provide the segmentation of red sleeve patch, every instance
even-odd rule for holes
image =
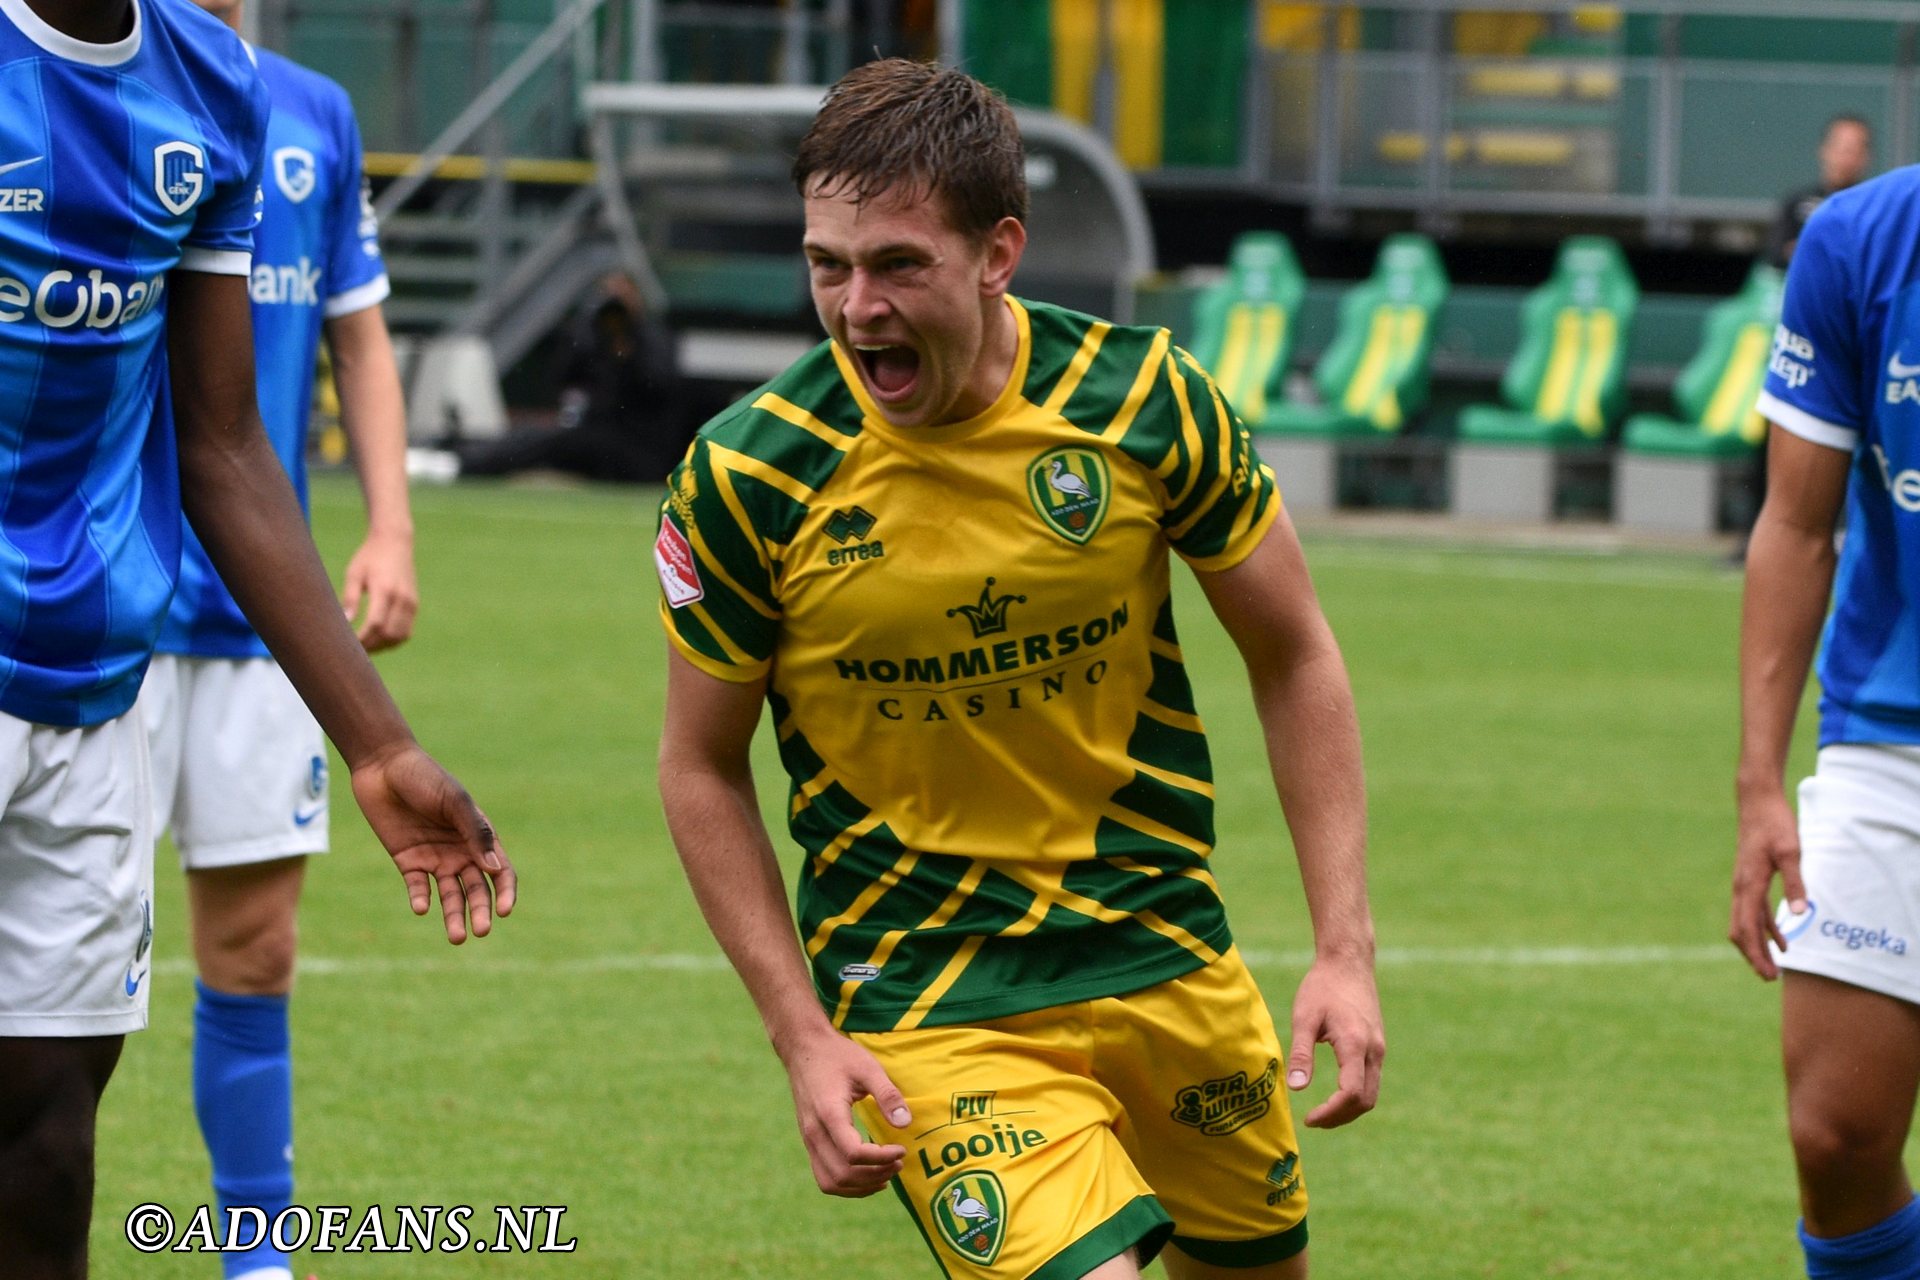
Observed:
[[[654,557],[659,578],[670,606],[677,608],[703,599],[704,589],[698,574],[691,546],[669,517],[662,522],[654,547]]]

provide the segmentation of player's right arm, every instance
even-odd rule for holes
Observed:
[[[1785,792],[1784,775],[1793,728],[1832,584],[1835,562],[1834,531],[1851,461],[1850,452],[1805,440],[1775,424],[1770,427],[1767,494],[1749,541],[1740,648],[1741,746],[1736,782],[1738,837],[1728,937],[1759,976],[1772,981],[1780,974],[1766,943],[1786,946],[1768,901],[1773,877],[1780,876],[1789,908],[1797,915],[1806,909],[1796,817]]]
[[[219,574],[348,764],[356,800],[403,875],[415,914],[426,914],[437,886],[449,941],[463,942],[468,931],[485,936],[493,915],[511,912],[516,879],[489,824],[464,789],[420,748],[346,621],[308,531],[298,502],[260,422],[256,404],[250,308],[246,277],[177,269],[169,275],[168,350],[178,440],[181,504]]]
[[[903,1097],[871,1054],[837,1031],[825,1015],[812,984],[770,837],[757,806],[748,752],[765,696],[765,676],[738,683],[707,674],[670,647],[666,712],[659,759],[659,786],[670,832],[702,914],[750,994],[773,1046],[786,1068],[800,1126],[817,1184],[824,1193],[858,1198],[881,1190],[903,1167],[905,1147],[867,1142],[852,1123],[851,1105],[871,1095],[897,1128],[911,1122]]]
[[[1786,945],[1768,904],[1772,879],[1780,875],[1789,909],[1797,914],[1805,908],[1797,824],[1783,779],[1795,719],[1831,589],[1835,564],[1833,534],[1854,449],[1872,406],[1863,402],[1861,369],[1877,357],[1862,352],[1858,316],[1858,238],[1842,202],[1829,201],[1814,212],[1800,235],[1787,281],[1776,345],[1758,405],[1769,426],[1767,493],[1749,541],[1740,648],[1741,744],[1736,780],[1738,831],[1728,938],[1762,979],[1779,977],[1767,942]]]

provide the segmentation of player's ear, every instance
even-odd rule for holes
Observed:
[[[987,235],[985,259],[981,282],[981,291],[984,298],[991,299],[1004,294],[1009,288],[1024,251],[1027,237],[1024,225],[1019,219],[1008,216],[999,220]]]

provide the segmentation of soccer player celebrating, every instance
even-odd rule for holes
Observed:
[[[1920,1209],[1902,1163],[1920,1069],[1920,740],[1920,590],[1913,565],[1920,550],[1920,255],[1920,168],[1906,168],[1833,195],[1808,220],[1789,271],[1781,323],[1759,408],[1771,420],[1768,487],[1749,547],[1741,642],[1742,739],[1737,781],[1739,822],[1729,936],[1761,978],[1782,982],[1782,1043],[1803,1220],[1800,1231],[1809,1276],[1845,1280],[1920,1276]],[[1798,821],[1783,788],[1793,724],[1831,593],[1819,668],[1821,691],[1817,772],[1800,784]],[[1769,885],[1778,874],[1785,892],[1776,912],[1769,912]],[[1845,501],[1845,543],[1836,556],[1835,529]]]
[[[816,1183],[829,1195],[866,1196],[892,1181],[949,1276],[1131,1278],[1161,1250],[1176,1277],[1305,1275],[1307,1196],[1285,1090],[1308,1083],[1316,1040],[1333,1043],[1340,1086],[1305,1122],[1339,1126],[1374,1106],[1383,1047],[1364,871],[1365,810],[1359,739],[1346,673],[1269,474],[1208,376],[1160,330],[1118,326],[1008,294],[1027,237],[1023,147],[1006,102],[961,72],[892,59],[856,68],[831,89],[796,158],[813,299],[831,340],[705,428],[671,481],[655,551],[671,652],[660,783],[672,832],[704,916],[744,980],[787,1071]],[[1170,608],[1168,548],[1186,558],[1245,659],[1313,916],[1317,957],[1295,998],[1289,1055],[1230,936],[1207,858],[1213,839],[1211,769]],[[796,926],[755,800],[747,747],[765,701],[791,784],[790,831],[806,853]]]
[[[268,108],[265,91],[240,41],[186,0],[0,0],[0,387],[0,712],[5,787],[0,789],[0,1257],[10,1280],[84,1275],[96,1108],[127,1033],[145,1026],[150,967],[153,800],[137,693],[176,582],[184,509],[211,561],[347,761],[356,798],[402,873],[414,911],[426,913],[437,890],[450,941],[482,933],[513,905],[514,874],[473,800],[415,742],[342,613],[255,407],[248,281]]]
[[[297,907],[306,856],[328,850],[326,755],[320,728],[219,579],[199,542],[187,532],[176,592],[139,700],[151,748],[157,830],[171,826],[188,878],[193,944],[199,975],[194,1022],[194,1099],[220,1206],[254,1205],[271,1220],[292,1201],[292,1075],[288,1007],[294,964]],[[404,461],[406,443],[403,396],[380,305],[389,288],[361,172],[358,130],[347,94],[335,83],[267,50],[253,53],[270,100],[262,181],[263,217],[254,235],[251,293],[258,399],[269,438],[304,502],[306,444],[317,347],[324,326],[368,512],[368,536],[348,565],[344,595],[349,611],[366,601],[359,637],[370,652],[403,642],[410,633],[417,597]],[[251,1249],[221,1255],[227,1277],[290,1280],[291,1271],[270,1238]],[[197,0],[238,33],[244,17],[241,0]]]

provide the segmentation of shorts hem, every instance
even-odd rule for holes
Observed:
[[[179,859],[183,870],[213,870],[262,863],[295,857],[325,854],[329,852],[329,842],[324,836],[293,838],[277,836],[273,838],[179,849]]]
[[[1303,1218],[1292,1227],[1275,1235],[1254,1240],[1228,1242],[1204,1240],[1174,1235],[1172,1241],[1181,1251],[1197,1261],[1218,1267],[1233,1268],[1250,1268],[1284,1261],[1301,1253],[1308,1245],[1307,1219]]]
[[[1770,948],[1781,969],[1828,978],[1912,1004],[1920,1005],[1920,984],[1903,983],[1878,970],[1865,966],[1853,965],[1827,957],[1817,956],[1794,958],[1792,951],[1782,952]]]
[[[1124,1205],[1113,1215],[1074,1242],[1030,1274],[1029,1280],[1077,1280],[1099,1265],[1134,1247],[1139,1248],[1139,1263],[1143,1268],[1157,1256],[1173,1233],[1173,1222],[1154,1197],[1142,1194]]]
[[[74,1013],[0,1014],[0,1037],[12,1038],[57,1039],[130,1034],[146,1029],[148,1022],[147,1009],[140,1009],[112,1013]]]

